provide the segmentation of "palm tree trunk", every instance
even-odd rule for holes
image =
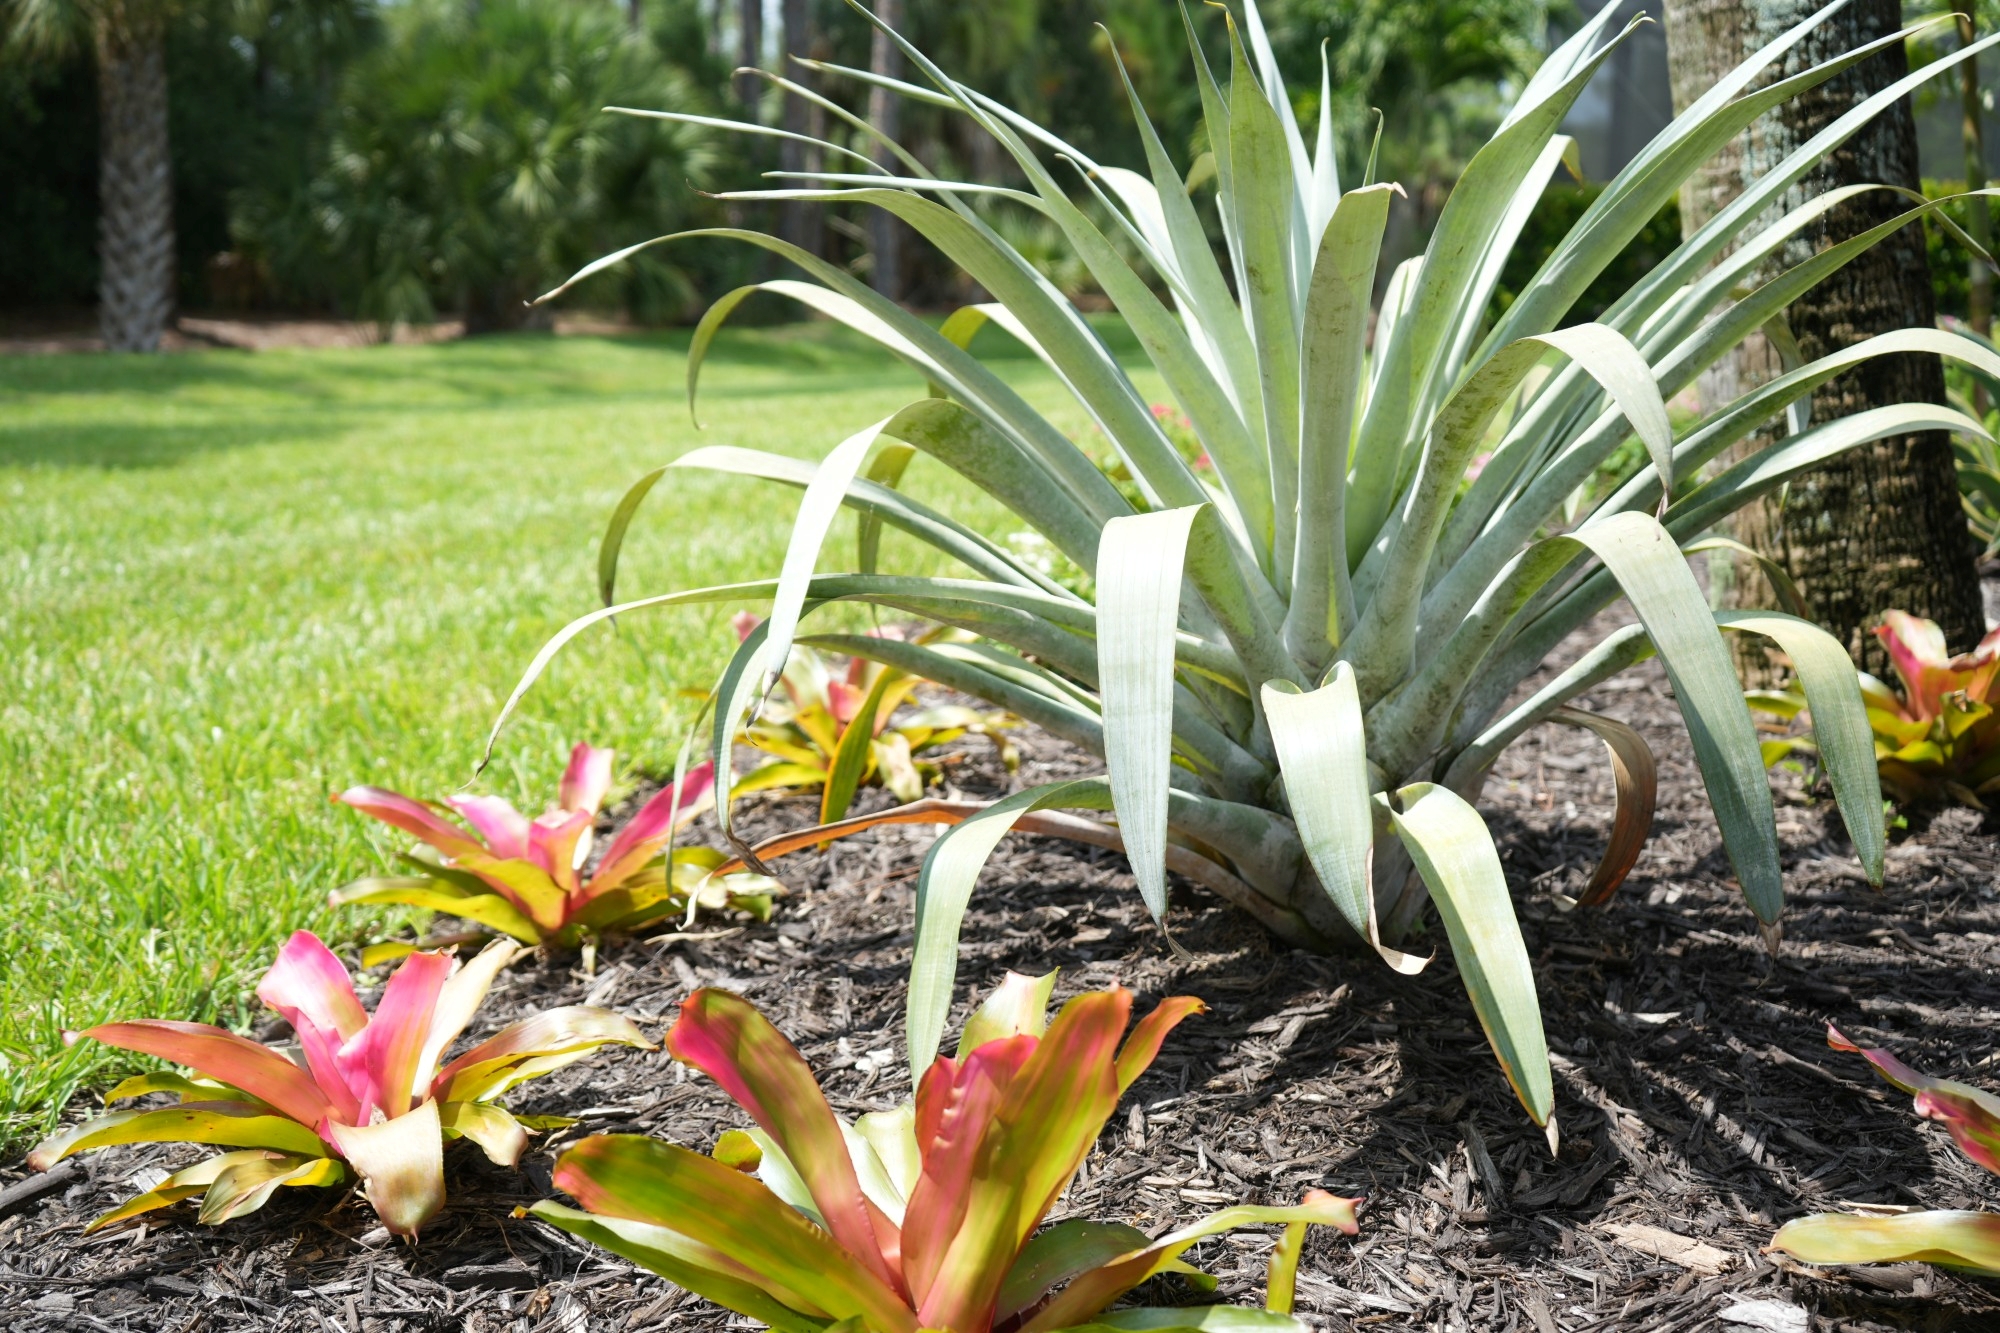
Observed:
[[[1879,674],[1886,668],[1871,629],[1885,609],[1900,608],[1939,622],[1951,644],[1968,647],[1982,635],[1984,622],[1972,538],[1961,513],[1952,456],[1944,434],[1932,433],[1889,440],[1844,454],[1774,497],[1738,512],[1735,536],[1784,565],[1808,597],[1820,622],[1839,637],[1856,659]],[[1802,355],[1809,361],[1890,330],[1934,324],[1935,305],[1922,228],[1912,225],[1887,238],[1794,303],[1788,315]],[[1825,125],[1907,72],[1907,56],[1899,43],[1763,117],[1684,186],[1680,206],[1689,232]],[[1819,9],[1819,0],[1668,0],[1665,11],[1672,89],[1677,110],[1759,47]],[[1769,217],[1834,188],[1859,182],[1919,188],[1914,119],[1906,98],[1879,115],[1778,201]],[[1827,383],[1811,397],[1813,421],[1824,422],[1882,404],[1946,401],[1939,358],[1909,355],[1875,359]],[[1900,28],[1898,0],[1853,0],[1789,53],[1779,76],[1788,76]],[[1778,257],[1786,268],[1908,207],[1903,199],[1878,190],[1851,200],[1786,244]],[[1756,337],[1704,377],[1702,396],[1712,406],[1779,373],[1778,358],[1764,339]],[[1721,597],[1729,605],[1774,605],[1761,574],[1746,560],[1736,564]],[[1777,664],[1735,646],[1745,676],[1761,684],[1776,674]],[[1770,442],[1761,432],[1744,449]]]
[[[815,204],[793,202],[782,205],[780,213],[780,236],[815,257],[823,253],[821,209]],[[810,3],[806,0],[783,0],[782,10],[784,51],[787,55],[811,56],[813,40]],[[780,166],[786,172],[812,172],[820,169],[819,150],[794,137],[780,141]],[[782,127],[790,135],[805,136],[811,134],[814,108],[805,98],[788,91],[783,98]],[[816,82],[811,72],[793,65],[783,65],[780,72],[803,86],[812,88]],[[792,177],[779,181],[780,188],[810,188],[816,183]]]
[[[738,0],[738,68],[753,69],[761,65],[763,57],[763,0]],[[760,121],[759,106],[764,83],[756,74],[737,74],[735,81],[738,99],[742,103],[746,117],[753,122]]]
[[[107,348],[117,351],[155,351],[173,312],[175,292],[175,245],[168,129],[168,95],[163,26],[157,16],[119,5],[99,14],[93,26],[99,90],[100,124],[100,324]]]
[[[873,267],[871,276],[874,289],[892,301],[902,299],[902,225],[887,209],[871,210],[870,235]],[[884,135],[892,140],[898,137],[901,98],[889,90],[878,86],[870,89],[868,119]],[[901,51],[883,30],[874,31],[871,52],[871,72],[883,77],[900,78],[902,71]],[[879,20],[890,28],[901,29],[904,10],[903,0],[876,0],[875,11]],[[888,170],[901,174],[903,167],[886,148],[876,148],[876,161]]]

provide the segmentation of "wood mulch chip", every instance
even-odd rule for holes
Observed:
[[[1663,789],[1651,844],[1609,910],[1563,911],[1603,848],[1613,786],[1593,737],[1551,725],[1505,754],[1484,795],[1535,962],[1554,1059],[1562,1148],[1554,1158],[1498,1073],[1436,929],[1420,943],[1442,956],[1414,981],[1360,960],[1289,952],[1201,891],[1178,885],[1168,923],[1185,956],[1166,948],[1117,856],[1033,837],[1009,838],[988,870],[964,925],[959,1008],[1006,970],[1061,969],[1058,997],[1119,982],[1151,1001],[1191,992],[1211,1009],[1181,1027],[1115,1116],[1057,1215],[1123,1219],[1152,1232],[1234,1202],[1290,1202],[1310,1186],[1367,1196],[1358,1239],[1316,1228],[1298,1278],[1299,1313],[1319,1329],[1689,1331],[2000,1328],[2000,1286],[1915,1265],[1812,1273],[1759,1251],[1784,1219],[1853,1202],[1992,1208],[2000,1191],[1855,1058],[1824,1047],[1827,1020],[1930,1071],[1992,1084],[2000,1000],[2000,844],[1975,811],[1934,811],[1894,834],[1886,891],[1865,885],[1829,797],[1782,773],[1777,780],[1788,899],[1782,952],[1771,958],[1735,888],[1663,674],[1649,664],[1583,701],[1638,728],[1659,754]],[[712,1084],[655,1054],[618,1050],[519,1090],[515,1109],[580,1116],[579,1127],[538,1143],[518,1174],[490,1167],[474,1150],[448,1154],[450,1204],[415,1248],[388,1241],[357,1196],[288,1189],[260,1214],[209,1230],[186,1204],[98,1238],[79,1234],[90,1217],[202,1153],[182,1146],[133,1146],[88,1155],[72,1179],[0,1220],[0,1307],[9,1333],[44,1330],[552,1333],[754,1327],[628,1264],[509,1211],[550,1194],[551,1152],[583,1132],[649,1132],[703,1149],[744,1118]],[[586,1001],[618,1007],[657,1035],[695,985],[723,985],[751,997],[799,1044],[843,1114],[887,1107],[910,1092],[900,1031],[916,869],[935,830],[900,826],[779,863],[794,892],[770,924],[720,919],[605,947],[590,977],[573,957],[527,959],[502,980],[482,1020],[492,1027],[549,1005]],[[1220,1279],[1221,1298],[1260,1303],[1269,1233],[1209,1240],[1189,1256]],[[968,797],[997,795],[1011,782],[974,741],[946,775]],[[1043,738],[1027,737],[1021,783],[1085,771],[1089,762]],[[784,797],[743,807],[753,833],[809,823],[812,800]],[[1198,1299],[1175,1278],[1138,1293],[1154,1305]],[[18,1161],[0,1172],[0,1188],[27,1175]]]

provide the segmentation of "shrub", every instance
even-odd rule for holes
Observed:
[[[666,65],[606,0],[417,0],[388,9],[386,39],[346,70],[323,161],[303,191],[247,198],[238,214],[244,248],[272,266],[292,289],[329,290],[358,316],[380,322],[428,322],[441,312],[460,311],[472,332],[520,325],[527,298],[592,253],[662,225],[684,225],[693,214],[687,190],[704,182],[711,163],[708,131],[694,125],[605,115],[607,104],[631,104],[697,111],[702,105],[685,73]],[[660,260],[632,269],[619,302],[648,317],[680,313],[692,293],[680,268]]]
[[[1003,713],[984,713],[964,705],[940,704],[916,709],[898,719],[895,715],[922,680],[855,655],[842,662],[804,648],[791,656],[780,679],[785,698],[769,698],[741,739],[773,758],[734,782],[731,795],[779,787],[819,787],[822,793],[820,820],[831,823],[845,817],[857,789],[873,781],[906,802],[920,799],[927,782],[939,776],[939,766],[919,756],[970,733],[991,739],[1009,773],[1018,766],[1019,754],[1005,734],[1017,721]],[[740,641],[760,622],[745,612],[734,620]],[[908,637],[890,628],[877,631],[877,637]],[[917,636],[920,643],[937,641],[934,632]]]
[[[58,1134],[34,1149],[29,1164],[39,1171],[72,1154],[121,1143],[181,1140],[235,1149],[186,1168],[90,1223],[90,1231],[201,1194],[201,1222],[214,1224],[260,1209],[281,1186],[330,1186],[357,1179],[387,1228],[411,1238],[444,1206],[443,1141],[463,1137],[476,1143],[497,1165],[514,1166],[527,1145],[527,1131],[570,1122],[512,1115],[496,1102],[511,1087],[577,1062],[607,1043],[653,1049],[631,1021],[605,1010],[581,1006],[553,1009],[511,1025],[440,1067],[440,1060],[478,1010],[494,978],[519,952],[511,942],[497,941],[462,968],[446,953],[414,953],[392,975],[372,1015],[362,1008],[345,968],[317,937],[301,930],[288,941],[259,985],[257,994],[292,1025],[305,1068],[284,1052],[206,1024],[143,1019],[100,1025],[80,1036],[189,1066],[196,1076],[154,1072],[127,1079],[107,1096],[110,1102],[157,1093],[178,1094],[175,1106],[112,1113]]]
[[[1154,1273],[1185,1268],[1179,1256],[1201,1239],[1259,1222],[1287,1227],[1273,1254],[1267,1311],[1209,1310],[1233,1328],[1289,1330],[1293,1278],[1308,1223],[1355,1231],[1354,1201],[1311,1190],[1300,1206],[1228,1208],[1152,1240],[1129,1225],[1070,1219],[1035,1234],[1089,1152],[1124,1091],[1148,1067],[1171,1028],[1202,1005],[1185,997],[1165,1000],[1124,1039],[1132,996],[1122,988],[1076,997],[1049,1023],[1044,1015],[1053,975],[1033,981],[1013,974],[969,1022],[957,1055],[934,1060],[912,1103],[847,1125],[836,1116],[797,1050],[747,1002],[723,990],[699,989],[687,999],[667,1042],[673,1056],[712,1077],[760,1127],[723,1134],[712,1157],[641,1135],[596,1136],[560,1157],[554,1183],[584,1206],[534,1205],[532,1215],[617,1252],[696,1293],[788,1333],[847,1323],[881,1333],[937,1329],[983,1333],[998,1326],[1038,1333],[1083,1326],[1140,1330],[1216,1326],[1190,1311],[1104,1309]]]
[[[1131,328],[1214,465],[1206,478],[1190,467],[1096,332],[967,201],[991,186],[936,180],[909,155],[902,175],[839,175],[819,188],[747,191],[725,197],[853,202],[885,208],[930,239],[994,297],[982,311],[1044,358],[1118,452],[1143,501],[1132,505],[1086,455],[954,338],[883,300],[849,274],[762,234],[737,235],[800,266],[813,281],[769,285],[876,338],[939,393],[850,435],[816,465],[739,448],[698,448],[671,463],[805,488],[768,623],[744,642],[717,686],[716,754],[798,642],[864,655],[990,701],[1105,758],[1108,775],[1019,792],[939,837],[921,877],[908,1038],[915,1070],[936,1051],[956,963],[956,934],[981,863],[1014,821],[1049,807],[1111,808],[1148,909],[1163,920],[1169,864],[1241,905],[1289,942],[1315,948],[1359,939],[1401,972],[1423,967],[1408,940],[1432,900],[1477,1013],[1524,1107],[1546,1123],[1553,1095],[1535,984],[1496,848],[1471,802],[1500,749],[1543,720],[1589,727],[1607,742],[1622,780],[1602,877],[1615,885],[1648,833],[1651,755],[1630,727],[1568,707],[1570,699],[1654,652],[1667,670],[1745,899],[1773,942],[1784,902],[1771,794],[1721,630],[1769,635],[1802,669],[1847,824],[1869,879],[1880,879],[1885,831],[1864,706],[1844,650],[1817,626],[1777,612],[1712,613],[1682,551],[1733,510],[1844,449],[1917,430],[1982,428],[1939,404],[1885,406],[1784,438],[1703,480],[1705,466],[1846,367],[1887,352],[1929,352],[2000,370],[1992,350],[1937,328],[1894,331],[1800,367],[1673,431],[1664,401],[1861,250],[1936,209],[1928,203],[1758,282],[1764,264],[1818,212],[1810,201],[1753,234],[1752,223],[1868,119],[1992,37],[1868,98],[1759,179],[1586,324],[1560,327],[1599,277],[1660,214],[1695,167],[1767,111],[1897,42],[1902,33],[1767,83],[1823,12],[1755,55],[1696,100],[1598,195],[1488,329],[1495,285],[1562,156],[1555,129],[1615,44],[1609,5],[1547,59],[1450,195],[1424,254],[1397,267],[1366,342],[1391,184],[1343,190],[1327,132],[1309,153],[1250,3],[1232,28],[1226,86],[1191,41],[1229,242],[1218,260],[1179,172],[1136,104],[1146,173],[1101,164],[902,46],[927,88],[899,92],[964,115],[1008,152],[1030,186],[1010,196],[1053,221]],[[862,471],[882,438],[912,445],[991,493],[1095,581],[1090,598]],[[958,579],[812,573],[840,505],[903,528],[966,567]],[[848,635],[797,635],[803,616],[844,598],[884,604],[982,635],[980,658]],[[1557,645],[1623,595],[1638,615],[1511,709],[1507,702]],[[1565,501],[1632,437],[1649,466],[1566,522]],[[1173,296],[1170,308],[1069,194],[1075,178]],[[739,586],[645,597],[620,609],[742,599]],[[692,343],[691,381],[733,298],[706,315]],[[609,570],[636,500],[628,496],[605,539]],[[551,653],[607,609],[566,628],[527,672],[524,690]]]
[[[1903,686],[1901,694],[1868,673],[1858,673],[1881,782],[1902,803],[1921,803],[1953,799],[1984,810],[1983,798],[2000,790],[2000,721],[1993,706],[2000,701],[2000,629],[1988,635],[1969,653],[1951,655],[1936,623],[1891,609],[1876,631]],[[1796,686],[1782,691],[1754,691],[1748,696],[1754,709],[1788,719],[1810,712],[1805,693]],[[1815,750],[1815,740],[1788,738],[1764,743],[1768,763],[1793,752]]]
[[[499,796],[452,796],[447,804],[472,826],[470,831],[453,824],[424,802],[371,785],[350,788],[335,799],[419,839],[428,856],[401,858],[419,875],[363,879],[331,895],[331,904],[400,904],[451,913],[530,945],[549,943],[570,946],[651,923],[697,899],[711,907],[734,905],[766,917],[778,885],[762,875],[710,876],[720,857],[700,848],[672,848],[675,833],[713,800],[712,766],[700,764],[651,798],[613,838],[587,872],[597,814],[611,783],[613,752],[581,743],[574,748],[554,806],[532,821]]]

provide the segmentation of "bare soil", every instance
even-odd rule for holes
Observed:
[[[1829,798],[1790,774],[1777,777],[1789,904],[1782,951],[1769,955],[1733,883],[1664,677],[1650,665],[1602,688],[1586,704],[1637,726],[1659,753],[1663,786],[1652,842],[1612,906],[1566,912],[1602,848],[1613,789],[1595,739],[1555,726],[1533,732],[1504,757],[1485,794],[1537,971],[1554,1058],[1562,1149],[1554,1159],[1498,1074],[1441,939],[1431,969],[1406,981],[1369,962],[1287,951],[1205,893],[1180,885],[1168,920],[1180,957],[1147,919],[1121,858],[1026,836],[1002,844],[964,926],[960,1005],[1007,970],[1061,969],[1058,996],[1120,982],[1150,1001],[1192,992],[1211,1010],[1180,1028],[1114,1120],[1057,1215],[1124,1219],[1152,1232],[1235,1201],[1291,1201],[1310,1186],[1367,1196],[1359,1238],[1316,1233],[1299,1277],[1299,1313],[1320,1329],[1667,1330],[2000,1329],[2000,1286],[1918,1266],[1811,1273],[1760,1250],[1784,1219],[1849,1203],[1993,1207],[2000,1192],[1856,1058],[1825,1049],[1824,1024],[1896,1049],[1921,1068],[1992,1083],[2000,999],[2000,852],[1995,825],[1968,809],[1915,815],[1894,835],[1886,890],[1866,886]],[[516,1109],[580,1116],[580,1126],[539,1144],[518,1174],[492,1168],[473,1150],[448,1155],[451,1204],[415,1249],[386,1242],[365,1202],[329,1191],[287,1190],[261,1214],[209,1231],[187,1204],[103,1237],[80,1235],[89,1218],[199,1151],[174,1145],[111,1149],[88,1157],[71,1184],[0,1221],[0,1312],[15,1333],[51,1329],[539,1332],[746,1328],[742,1320],[509,1211],[548,1194],[551,1153],[582,1132],[648,1132],[704,1149],[743,1117],[714,1086],[654,1053],[616,1051],[521,1090]],[[502,981],[484,1019],[492,1027],[552,1003],[609,1003],[658,1032],[696,985],[723,985],[749,995],[801,1046],[843,1114],[888,1106],[909,1092],[900,1035],[915,875],[932,830],[894,827],[779,863],[794,891],[770,924],[718,919],[605,948],[591,977],[571,957],[527,960]],[[1221,1298],[1260,1303],[1268,1236],[1212,1240],[1190,1256],[1219,1278]],[[1010,782],[976,741],[947,774],[969,796],[999,795]],[[1085,771],[1088,760],[1033,736],[1017,783]],[[780,798],[745,808],[755,832],[808,823],[813,798]],[[1199,1299],[1174,1278],[1139,1293],[1151,1304]]]

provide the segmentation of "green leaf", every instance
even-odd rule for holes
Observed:
[[[1066,807],[1105,809],[1112,805],[1109,785],[1103,778],[1086,778],[1028,789],[996,802],[940,834],[925,857],[916,891],[915,930],[907,1015],[909,1058],[915,1083],[931,1065],[941,1046],[956,976],[959,929],[977,877],[994,848],[1021,816],[1038,811]]]
[[[667,1235],[626,1234],[668,1261],[654,1270],[718,1299],[743,1300],[746,1285],[761,1290],[768,1301],[820,1320],[861,1316],[878,1333],[917,1333],[913,1313],[860,1255],[851,1254],[757,1181],[713,1159],[678,1146],[635,1135],[598,1135],[584,1140],[558,1158],[553,1183],[602,1218],[644,1223]],[[572,1219],[538,1204],[534,1214],[569,1230]]]
[[[1246,1226],[1265,1224],[1315,1223],[1334,1226],[1350,1235],[1357,1233],[1353,1201],[1317,1191],[1303,1204],[1286,1207],[1238,1206],[1221,1210],[1159,1237],[1141,1250],[1078,1276],[1061,1292],[1022,1326],[1022,1333],[1050,1333],[1082,1323],[1110,1319],[1115,1328],[1118,1315],[1104,1316],[1101,1312],[1117,1298],[1163,1268],[1200,1240]],[[1253,1327],[1272,1327],[1269,1312],[1252,1312]]]
[[[1097,675],[1103,710],[1103,741],[1114,806],[1141,895],[1155,920],[1163,922],[1166,908],[1165,855],[1173,734],[1174,640],[1187,538],[1199,506],[1116,519],[1104,526],[1096,563],[1098,594]]]
[[[536,924],[495,891],[477,895],[438,877],[382,877],[360,880],[330,895],[330,902],[335,906],[395,904],[414,906],[461,917],[528,944],[540,944],[545,934]]]
[[[1425,782],[1403,787],[1388,806],[1390,818],[1430,892],[1451,941],[1459,973],[1490,1044],[1517,1097],[1537,1124],[1552,1124],[1553,1096],[1552,1079],[1535,981],[1496,848],[1487,828],[1473,807],[1448,789]]]
[[[1272,573],[1281,593],[1289,590],[1298,520],[1300,383],[1298,303],[1294,272],[1295,169],[1281,118],[1253,76],[1243,44],[1232,23],[1229,98],[1232,239],[1242,264],[1244,303],[1260,372],[1275,529],[1270,555]]]
[[[1852,661],[1839,641],[1811,621],[1770,611],[1716,612],[1715,619],[1723,628],[1764,635],[1790,658],[1811,712],[1814,738],[1859,859],[1871,885],[1881,886],[1886,848],[1886,825],[1870,724]]]
[[[1020,1252],[1001,1287],[995,1318],[996,1323],[1030,1306],[1054,1288],[1084,1272],[1145,1247],[1150,1242],[1145,1233],[1127,1224],[1070,1219],[1058,1223],[1034,1235]]]
[[[1304,309],[1303,346],[1303,428],[1299,464],[1299,523],[1289,608],[1284,627],[1285,642],[1292,655],[1317,673],[1351,626],[1357,612],[1349,580],[1344,506],[1348,456],[1361,400],[1367,330],[1376,269],[1394,187],[1382,185],[1342,195],[1320,239]]]
[[[763,1286],[760,1274],[728,1253],[665,1226],[616,1217],[600,1217],[545,1200],[529,1207],[528,1214],[552,1226],[616,1253],[682,1288],[785,1333],[821,1333],[827,1318],[799,1312],[777,1299]]]
[[[881,670],[863,703],[842,733],[826,774],[819,817],[823,824],[845,817],[867,766],[873,743],[876,719],[885,697],[903,678],[902,673],[891,670]]]
[[[259,1210],[281,1186],[315,1187],[343,1183],[348,1179],[348,1169],[336,1159],[317,1157],[304,1159],[266,1154],[227,1154],[216,1160],[233,1159],[215,1174],[205,1191],[197,1220],[206,1225],[215,1225]]]
[[[1812,1215],[1789,1222],[1772,1238],[1771,1245],[1806,1263],[1833,1264],[1922,1262],[1988,1276],[2000,1276],[2000,1214],[1969,1211],[1923,1211],[1880,1217],[1827,1214]]]
[[[325,1156],[326,1146],[311,1128],[261,1106],[222,1101],[193,1101],[169,1107],[109,1113],[46,1139],[31,1154],[28,1161],[35,1171],[45,1171],[59,1161],[74,1154],[117,1144],[145,1142],[183,1142],[246,1148],[265,1148],[296,1155]]]
[[[1287,801],[1320,885],[1354,933],[1369,943],[1392,969],[1407,976],[1421,971],[1429,960],[1395,950],[1382,941],[1371,884],[1374,821],[1362,710],[1352,668],[1341,661],[1324,687],[1306,694],[1284,681],[1264,685],[1263,703],[1284,778]]]

